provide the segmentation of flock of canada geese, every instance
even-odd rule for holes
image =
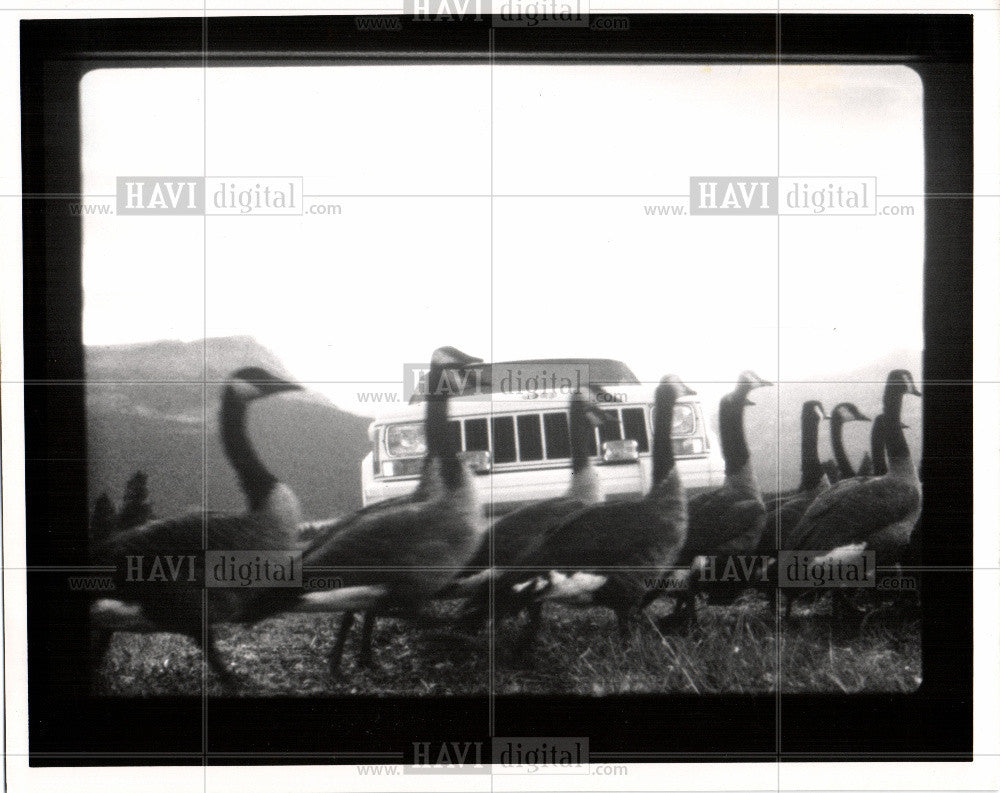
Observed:
[[[767,593],[776,607],[779,595],[772,568],[778,551],[809,551],[828,561],[874,551],[879,567],[902,564],[921,508],[921,485],[904,436],[901,409],[905,395],[921,396],[908,370],[892,370],[886,378],[881,414],[872,422],[871,457],[855,476],[839,437],[845,421],[868,420],[853,404],[839,404],[830,417],[837,467],[820,463],[817,446],[819,424],[828,417],[819,401],[806,401],[801,411],[801,481],[798,489],[765,502],[755,477],[744,430],[744,416],[752,390],[772,384],[746,371],[719,404],[720,439],[726,466],[723,485],[689,498],[675,464],[671,432],[675,401],[693,392],[675,375],[664,376],[655,391],[651,488],[641,499],[604,503],[585,441],[607,417],[591,394],[575,393],[570,406],[572,480],[565,495],[525,506],[491,523],[448,429],[448,388],[441,385],[456,370],[482,361],[449,346],[434,351],[428,376],[425,427],[428,449],[419,486],[412,495],[374,504],[343,518],[304,525],[296,495],[261,463],[246,434],[246,412],[254,401],[302,387],[255,367],[235,371],[224,386],[220,411],[221,441],[247,500],[244,514],[201,512],[154,521],[110,536],[96,550],[97,559],[116,566],[116,597],[97,600],[90,607],[99,667],[114,631],[171,632],[187,635],[202,647],[209,666],[227,683],[236,679],[215,643],[214,624],[251,623],[288,612],[331,612],[343,615],[329,662],[337,674],[348,634],[359,615],[363,624],[357,663],[371,665],[373,624],[378,617],[403,618],[423,627],[433,623],[425,608],[434,599],[465,601],[451,627],[463,633],[527,613],[511,658],[528,660],[542,621],[545,602],[612,609],[624,642],[631,636],[630,621],[660,597],[674,599],[674,609],[655,623],[663,633],[686,632],[697,626],[700,595],[724,604],[752,586]],[[125,559],[130,556],[191,555],[204,567],[205,549],[302,551],[302,567],[336,578],[337,588],[204,588],[202,568],[198,580],[154,583],[127,581]],[[714,584],[702,575],[708,561],[734,557],[760,559],[741,581]],[[798,590],[782,589],[787,614]]]

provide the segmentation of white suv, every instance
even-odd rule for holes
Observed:
[[[576,372],[575,387],[579,387],[581,371],[586,372],[588,381],[603,388],[600,398],[613,421],[595,430],[590,454],[608,500],[638,498],[649,490],[652,469],[651,450],[652,407],[655,385],[643,385],[622,362],[606,359],[548,359],[472,365],[463,385],[449,401],[450,424],[460,451],[472,459],[484,505],[498,515],[528,503],[564,494],[570,481],[569,403],[572,389],[557,387],[554,372]],[[368,431],[373,448],[360,464],[364,505],[413,492],[419,480],[425,449],[423,426],[424,403],[418,390],[406,408],[373,422]],[[674,409],[673,440],[677,468],[689,492],[720,485],[725,475],[718,438],[710,431],[698,396],[681,397]]]

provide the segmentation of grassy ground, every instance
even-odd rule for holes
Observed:
[[[471,638],[456,638],[440,631],[428,633],[393,619],[379,620],[373,639],[378,670],[366,671],[356,667],[354,649],[358,627],[348,643],[340,679],[331,679],[325,659],[336,635],[337,616],[291,615],[269,620],[251,629],[223,625],[219,630],[221,649],[243,681],[238,693],[253,695],[380,694],[385,695],[485,694],[493,686],[497,694],[541,693],[599,695],[619,693],[774,693],[779,666],[777,634],[766,601],[751,593],[729,607],[701,607],[699,628],[686,637],[662,636],[646,616],[634,625],[631,641],[620,642],[611,612],[546,606],[544,627],[531,665],[512,665],[506,655],[519,626],[501,625],[492,646],[486,630]],[[902,692],[915,690],[922,681],[919,622],[899,619],[891,611],[874,614],[860,634],[840,638],[829,618],[828,602],[810,606],[797,604],[792,619],[780,629],[781,692]],[[202,689],[201,652],[186,638],[164,634],[141,635],[117,633],[100,672],[100,690],[115,695],[199,694]],[[228,693],[210,671],[206,678],[209,694]],[[652,615],[670,610],[659,602],[649,609]],[[444,603],[437,609],[445,615],[454,608]],[[491,684],[490,657],[496,659]]]

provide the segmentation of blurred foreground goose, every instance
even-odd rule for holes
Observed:
[[[568,421],[571,464],[570,484],[564,495],[530,504],[506,515],[493,524],[468,568],[465,580],[482,578],[481,572],[492,567],[499,573],[515,565],[525,552],[544,535],[576,511],[604,501],[599,478],[591,463],[590,456],[596,448],[594,429],[617,421],[601,409],[595,398],[607,399],[606,391],[597,386],[591,386],[588,390],[575,392],[571,398]],[[482,579],[468,599],[461,623],[467,629],[476,629],[489,615],[490,590],[494,587],[493,579]],[[515,604],[507,587],[495,589],[494,619],[510,616]]]
[[[488,528],[478,493],[448,431],[447,400],[454,389],[448,377],[451,371],[479,361],[452,348],[440,348],[433,357],[427,379],[426,438],[428,455],[437,461],[433,469],[440,478],[440,486],[430,485],[426,501],[403,501],[359,511],[336,530],[322,536],[303,554],[303,570],[334,583],[335,587],[305,594],[291,590],[273,591],[254,619],[282,611],[317,612],[369,612],[363,644],[370,643],[371,615],[386,612],[416,615],[420,607],[450,584],[477,551]]]
[[[819,561],[838,560],[844,562],[857,561],[865,550],[874,552],[876,565],[880,567],[898,564],[902,561],[921,510],[922,488],[904,434],[901,419],[902,402],[905,395],[921,396],[909,371],[898,369],[889,373],[883,395],[883,427],[885,450],[888,457],[888,471],[881,476],[857,477],[842,481],[814,501],[788,538],[785,550],[821,554]],[[872,458],[877,462],[881,455],[876,451]]]
[[[403,505],[427,502],[442,494],[443,484],[440,472],[440,461],[435,454],[427,453],[424,458],[418,486],[412,493],[395,497],[369,505],[347,516],[310,524],[309,529],[315,536],[305,546],[303,551],[306,556],[310,551],[362,519],[396,509]],[[336,675],[339,671],[342,657],[348,635],[356,619],[356,611],[345,611],[342,615],[335,642],[329,658],[329,663],[332,673]],[[458,369],[471,364],[481,363],[481,359],[470,356],[450,346],[437,348],[432,355],[432,364],[436,361],[444,370]],[[366,667],[372,663],[372,636],[376,615],[374,611],[366,611],[363,616],[358,660],[359,666]],[[425,442],[430,436],[437,409],[428,401],[425,408],[424,429]]]
[[[747,398],[753,389],[774,385],[748,370],[741,373],[733,391],[722,397],[719,408],[720,437],[725,465],[725,480],[721,487],[695,496],[690,501],[687,539],[677,561],[678,566],[702,567],[703,560],[695,561],[700,557],[709,557],[717,570],[729,567],[729,557],[750,557],[756,553],[764,527],[765,508],[752,466],[744,428],[744,407],[755,404]],[[693,572],[689,586],[678,599],[673,613],[658,622],[659,629],[671,632],[688,630],[696,618],[695,608],[696,584],[700,574]]]
[[[247,435],[246,417],[249,406],[257,400],[302,387],[256,367],[239,369],[229,377],[223,390],[219,416],[221,439],[225,454],[236,473],[249,510],[245,513],[195,512],[176,518],[159,519],[117,533],[105,539],[93,552],[98,561],[116,566],[115,579],[117,598],[97,600],[91,607],[92,624],[100,633],[95,647],[96,663],[100,663],[112,633],[117,630],[140,632],[172,632],[187,635],[204,648],[206,659],[219,676],[229,681],[232,675],[216,647],[212,626],[216,622],[240,621],[243,611],[263,590],[251,588],[204,588],[206,551],[296,550],[302,516],[298,500],[289,487],[280,481],[262,464]],[[132,580],[130,573],[137,557],[145,564],[184,565],[162,580]],[[207,626],[202,616],[207,604]]]
[[[627,638],[629,617],[648,602],[648,593],[671,570],[685,539],[688,519],[686,493],[675,465],[671,435],[674,405],[679,397],[695,393],[674,376],[663,377],[655,393],[652,485],[646,497],[637,501],[599,504],[576,512],[540,538],[516,563],[519,568],[547,571],[539,575],[514,572],[500,578],[497,587],[508,586],[512,594],[531,604],[529,621],[515,651],[518,655],[530,649],[538,631],[542,604],[548,600],[582,607],[603,606],[615,611],[620,635]]]

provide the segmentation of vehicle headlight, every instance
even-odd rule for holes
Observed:
[[[386,446],[388,453],[392,456],[408,457],[425,455],[427,450],[423,424],[418,422],[412,424],[392,425],[387,428],[386,437]]]

